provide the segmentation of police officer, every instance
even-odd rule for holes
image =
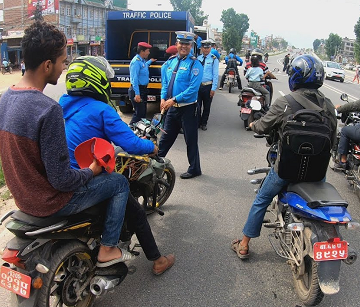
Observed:
[[[201,45],[201,50],[202,54],[198,56],[198,60],[202,63],[204,69],[203,74],[202,80],[199,91],[197,100],[198,102],[199,127],[204,131],[208,130],[207,129],[207,124],[210,112],[211,103],[217,87],[218,82],[219,66],[219,62],[216,56],[211,53],[211,40],[202,40]]]
[[[138,44],[137,53],[134,57],[130,63],[130,79],[131,85],[129,89],[129,97],[133,105],[134,113],[132,118],[129,124],[130,125],[141,120],[141,119],[146,117],[147,107],[147,97],[148,91],[147,86],[149,82],[149,66],[157,59],[151,58],[150,60],[146,61],[150,53],[151,45],[145,42],[139,42]]]
[[[164,126],[166,133],[162,134],[159,145],[159,149],[158,156],[165,157],[175,141],[181,128],[183,128],[185,141],[187,146],[187,151],[188,161],[190,165],[185,173],[181,174],[179,178],[188,179],[201,175],[200,160],[198,145],[198,134],[197,97],[203,74],[203,66],[196,58],[190,55],[190,52],[193,47],[194,39],[194,34],[189,32],[176,32],[177,38],[176,44],[178,53],[168,59],[163,65],[162,70],[161,111],[167,111]]]
[[[216,56],[219,61],[220,61],[220,55],[217,49],[216,42],[212,40],[211,41],[211,50],[210,52]]]

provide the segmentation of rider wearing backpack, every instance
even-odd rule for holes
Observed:
[[[321,180],[314,177],[314,169],[305,169],[305,174],[294,174],[295,179],[289,177],[286,173],[282,178],[279,173],[279,163],[289,163],[288,168],[300,168],[305,166],[303,159],[294,159],[282,161],[282,157],[299,154],[286,147],[286,140],[290,140],[290,145],[296,146],[300,153],[305,152],[304,157],[309,160],[316,159],[323,154],[330,156],[330,148],[336,136],[337,121],[333,104],[323,93],[318,90],[322,85],[324,80],[324,69],[322,63],[311,55],[301,55],[293,60],[289,66],[287,73],[289,74],[289,87],[292,93],[284,97],[279,97],[271,106],[265,116],[250,124],[250,128],[257,133],[266,134],[275,129],[279,132],[280,138],[279,151],[275,164],[268,173],[257,194],[249,213],[247,221],[244,227],[242,240],[237,239],[232,241],[231,247],[242,260],[249,257],[249,240],[259,236],[266,209],[273,199],[284,187],[298,178],[299,181],[311,181],[311,179]],[[318,149],[312,140],[318,136],[326,145],[328,153]],[[304,127],[314,131],[308,131],[308,137],[300,145],[299,140],[304,140]],[[324,179],[325,173],[324,166],[318,166],[323,169],[316,168]],[[298,122],[305,123],[303,127],[294,128]],[[292,138],[294,134],[297,138],[293,145]],[[301,122],[297,120],[301,117]],[[285,135],[285,139],[280,137]]]

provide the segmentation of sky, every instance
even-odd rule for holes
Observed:
[[[360,17],[360,0],[274,0],[240,1],[236,0],[230,1],[225,1],[230,4],[221,4],[221,1],[211,0],[202,0],[202,10],[205,15],[209,15],[208,20],[212,28],[217,28],[222,31],[222,23],[220,20],[222,11],[232,7],[238,14],[246,14],[249,19],[249,29],[254,31],[263,38],[271,34],[275,37],[279,36],[285,39],[289,44],[299,48],[312,48],[313,41],[316,39],[327,39],[330,33],[338,34],[341,37],[346,37],[351,39],[355,39],[354,27]],[[128,0],[128,8],[132,10],[173,10],[169,0]],[[257,9],[254,8],[256,2]]]

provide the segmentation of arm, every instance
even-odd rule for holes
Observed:
[[[211,91],[215,91],[217,87],[219,74],[219,62],[217,58],[215,60],[214,58],[213,67],[213,78],[212,83],[213,81]]]
[[[240,62],[240,67],[243,63],[243,60],[238,56],[236,56],[237,61]]]
[[[359,112],[360,110],[360,98],[359,100],[352,102],[350,102],[344,105],[340,106],[336,106],[336,108],[339,113],[354,112]]]
[[[135,92],[135,95],[140,95],[139,85],[137,76],[139,76],[140,69],[139,60],[136,60],[136,61],[130,64],[130,81],[132,85]]]

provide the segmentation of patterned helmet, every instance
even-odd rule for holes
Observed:
[[[258,56],[260,59],[263,55],[263,53],[261,49],[257,48],[256,48],[252,50],[251,55],[252,56]]]
[[[105,58],[92,56],[83,56],[76,59],[69,65],[66,77],[66,88],[69,95],[80,96],[88,96],[106,103],[110,102],[111,89],[109,79],[114,77],[114,71]]]
[[[299,88],[311,88],[316,89],[322,86],[324,81],[324,70],[322,62],[310,55],[306,54],[305,55],[301,55],[292,60],[288,68],[287,72],[289,76],[289,80],[288,81],[290,90],[293,91]]]

